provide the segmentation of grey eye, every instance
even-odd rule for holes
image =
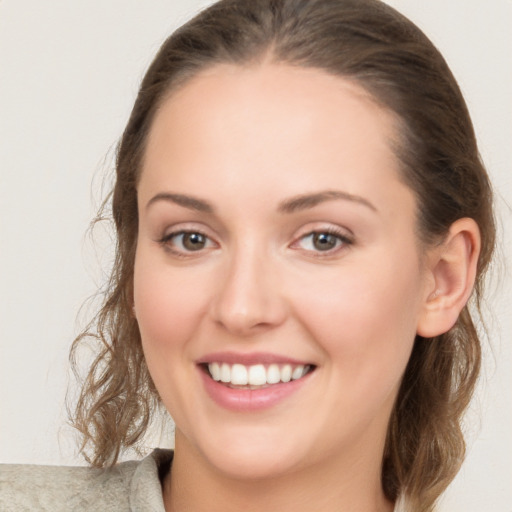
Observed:
[[[207,237],[200,233],[194,232],[187,232],[176,235],[176,239],[180,239],[182,247],[188,251],[197,251],[202,249],[206,247],[207,241]],[[179,241],[176,245],[180,245]]]
[[[326,252],[337,248],[347,241],[340,235],[332,233],[319,231],[310,233],[302,237],[299,242],[301,248],[309,251],[318,252]]]
[[[312,238],[313,236],[312,243],[314,248],[320,251],[326,251],[332,249],[336,247],[340,241],[339,237],[335,235],[328,233],[316,233],[312,234]]]

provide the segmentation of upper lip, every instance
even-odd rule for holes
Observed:
[[[259,364],[280,364],[303,365],[312,364],[309,362],[277,354],[265,352],[244,353],[228,352],[216,352],[214,353],[206,354],[197,360],[197,364],[207,364],[215,362],[219,363],[236,364],[242,364],[247,366]]]

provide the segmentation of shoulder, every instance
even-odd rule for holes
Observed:
[[[118,464],[111,468],[103,469],[84,467],[19,465],[0,465],[0,511],[11,511],[38,510],[55,512],[72,510],[89,511],[104,510],[108,511],[129,510],[164,512],[160,479],[160,475],[168,470],[172,457],[172,452],[165,450],[157,450],[141,461],[131,461]]]
[[[121,510],[129,510],[127,490],[132,476],[136,469],[137,462],[128,462],[105,470],[83,467],[39,466],[31,465],[1,465],[0,470],[0,510],[7,510],[91,510],[100,503],[103,509],[116,510],[110,506],[117,502]]]

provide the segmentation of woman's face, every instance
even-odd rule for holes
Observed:
[[[151,129],[138,191],[140,224],[134,274],[135,309],[147,364],[162,400],[176,422],[176,446],[227,475],[252,478],[284,474],[320,464],[364,465],[381,459],[389,415],[413,344],[427,286],[415,230],[416,206],[412,191],[400,180],[397,160],[391,148],[396,135],[392,116],[381,109],[356,85],[316,70],[264,64],[245,68],[220,64],[202,73],[164,101]]]

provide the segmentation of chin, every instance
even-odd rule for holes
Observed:
[[[217,471],[229,478],[237,480],[249,480],[275,478],[294,471],[298,467],[300,458],[300,451],[297,443],[283,442],[282,431],[279,436],[265,435],[259,430],[254,431],[250,428],[251,432],[247,432],[242,435],[236,435],[232,433],[215,436],[215,442],[198,445],[200,456],[207,460],[210,466],[214,467]]]
[[[223,456],[212,461],[218,470],[228,477],[235,480],[259,480],[274,479],[292,472],[295,468],[294,462],[287,457],[283,457],[271,451],[265,452],[261,450],[245,450],[245,453],[224,453]]]

